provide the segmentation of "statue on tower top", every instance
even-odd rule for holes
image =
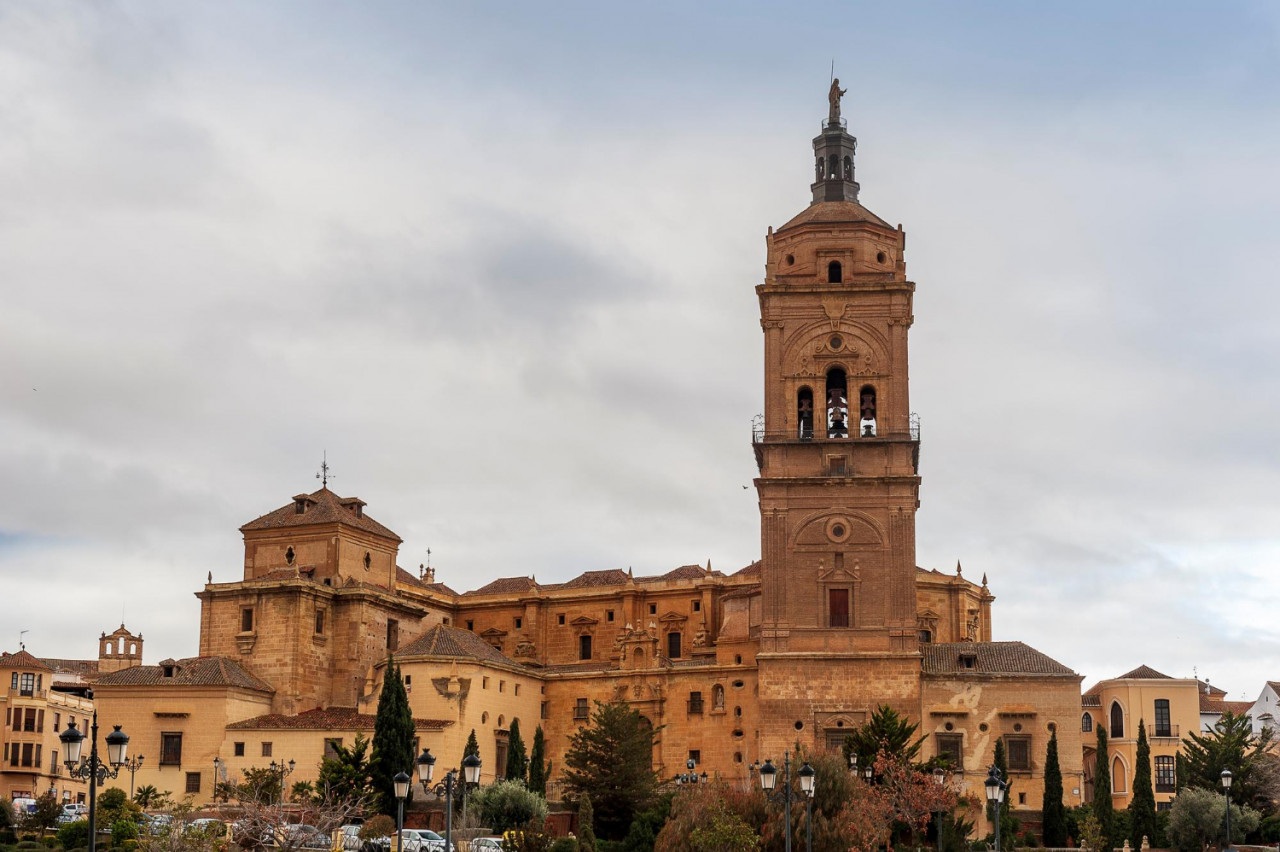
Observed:
[[[841,113],[840,101],[843,95],[846,94],[846,90],[839,88],[839,78],[833,78],[828,96],[829,100],[829,115],[828,124],[836,126],[840,125]]]

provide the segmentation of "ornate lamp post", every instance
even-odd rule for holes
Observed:
[[[459,782],[456,776],[456,770],[450,769],[443,778],[446,800],[446,813],[445,852],[452,852],[453,848],[451,840],[453,788],[455,783],[478,785],[482,760],[476,755],[468,755],[462,762],[464,780]],[[416,760],[418,777],[424,791],[428,793],[434,774],[435,756],[431,755],[427,747]]]
[[[812,806],[815,793],[816,772],[806,760],[798,772],[801,790],[806,795],[806,852],[812,852]]]
[[[1001,840],[1001,826],[1000,821],[1002,805],[1007,787],[1007,783],[1002,780],[999,768],[993,764],[989,769],[988,776],[984,783],[987,801],[994,804],[994,816],[995,852],[1000,852]]]
[[[96,852],[96,787],[109,778],[117,778],[121,767],[125,764],[129,737],[118,724],[105,739],[109,759],[104,763],[99,756],[97,743],[98,735],[97,712],[95,708],[92,719],[90,742],[91,748],[87,758],[81,756],[85,735],[71,722],[60,736],[65,764],[70,777],[82,780],[87,778],[89,782],[88,847],[89,852]]]
[[[686,760],[686,773],[677,774],[674,779],[677,785],[703,783],[707,782],[708,776],[705,771],[699,776],[696,770],[696,762],[692,757]]]
[[[293,773],[296,767],[295,761],[291,759],[287,764],[281,760],[280,764],[273,760],[269,766],[272,771],[278,775],[280,788],[279,797],[279,802],[282,807],[285,795],[285,782],[287,777]]]
[[[789,750],[784,752],[784,790],[775,793],[778,771],[769,758],[759,770],[761,787],[768,798],[776,796],[777,800],[784,802],[785,814],[785,852],[791,852],[791,794]]]
[[[134,796],[134,777],[136,773],[143,765],[145,758],[141,753],[137,756],[130,758],[124,762],[123,767],[130,773],[130,801]]]
[[[407,773],[400,771],[393,778],[394,794],[397,800],[397,852],[402,852],[404,809],[404,801],[408,794],[411,778]]]
[[[943,843],[942,832],[943,828],[942,817],[942,812],[940,809],[936,814],[935,822],[936,848],[941,850]],[[936,767],[933,771],[933,778],[940,788],[945,787],[946,783],[946,772],[940,767]]]
[[[1228,851],[1231,847],[1230,814],[1230,792],[1233,776],[1229,769],[1224,769],[1220,776],[1226,802],[1226,843],[1224,849]]]
[[[213,764],[214,768],[213,773],[213,778],[212,795],[213,801],[216,805],[218,798],[218,787],[223,770],[224,764],[219,755],[214,757]]]
[[[478,754],[465,755],[462,761],[463,778],[462,795],[462,815],[465,822],[466,817],[467,792],[470,788],[479,786],[479,779],[482,762]]]

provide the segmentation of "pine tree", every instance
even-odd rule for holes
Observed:
[[[543,731],[540,725],[535,730],[530,756],[528,772],[528,788],[532,791],[545,796],[547,783],[550,773],[550,765],[545,759],[545,743]]]
[[[1062,848],[1067,846],[1067,837],[1066,814],[1063,799],[1063,786],[1058,754],[1058,746],[1054,729],[1048,744],[1045,761],[1042,821],[1042,838],[1045,847]]]
[[[1116,847],[1114,810],[1113,809],[1107,734],[1106,729],[1101,723],[1096,726],[1097,735],[1092,809],[1099,826],[1099,831],[1111,849]]]
[[[571,738],[564,760],[563,785],[566,800],[576,803],[585,794],[592,794],[598,836],[608,840],[620,839],[625,835],[636,813],[644,809],[652,799],[656,788],[656,779],[652,769],[654,730],[648,721],[636,710],[623,702],[597,703],[589,724],[578,729]]]
[[[475,729],[473,728],[470,733],[466,742],[462,756],[464,758],[470,755],[479,755],[480,751]]]
[[[1140,719],[1139,723],[1132,797],[1128,809],[1130,817],[1130,849],[1139,850],[1144,837],[1151,839],[1155,837],[1155,803],[1152,782],[1150,749],[1145,731],[1144,721]]]
[[[380,812],[392,815],[396,813],[397,800],[394,794],[394,776],[401,772],[412,773],[414,769],[414,723],[400,671],[393,658],[389,656],[384,672],[384,677],[376,713],[372,753],[369,763],[370,785],[376,797],[376,806]]]
[[[593,811],[590,796],[584,793],[579,799],[578,820],[578,852],[596,852],[596,841],[593,823]]]
[[[509,728],[508,747],[505,774],[506,780],[515,780],[526,784],[529,762],[523,741],[520,732],[518,719],[513,719]]]

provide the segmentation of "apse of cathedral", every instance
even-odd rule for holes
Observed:
[[[231,775],[276,759],[297,761],[296,780],[310,780],[331,744],[370,734],[384,667],[392,654],[408,688],[421,746],[452,756],[474,728],[481,747],[484,781],[502,775],[509,728],[517,719],[526,741],[542,726],[554,767],[597,701],[624,701],[658,729],[653,761],[660,778],[682,771],[690,758],[707,774],[747,781],[751,765],[797,747],[833,750],[880,705],[890,705],[919,725],[924,755],[948,754],[963,785],[976,795],[998,740],[1005,741],[1012,775],[1040,779],[1049,737],[1057,732],[1068,805],[1081,803],[1080,676],[1019,641],[992,641],[992,595],[985,581],[916,567],[915,524],[921,485],[919,428],[910,403],[909,350],[916,286],[906,275],[906,232],[862,206],[856,172],[857,141],[848,131],[837,80],[813,147],[809,206],[765,236],[765,277],[756,287],[764,352],[763,413],[753,429],[760,517],[760,561],[728,571],[690,564],[650,577],[617,570],[589,571],[557,584],[510,576],[462,593],[438,581],[429,567],[408,571],[398,565],[399,536],[366,512],[366,502],[328,489],[303,494],[240,527],[246,550],[241,581],[207,584],[200,592],[199,657],[145,666],[136,661],[97,679],[102,709],[161,758],[139,772],[138,783],[210,797],[215,756]],[[1023,821],[1035,825],[1041,782],[1018,784]]]

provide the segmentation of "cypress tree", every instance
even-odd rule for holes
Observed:
[[[1013,784],[1009,774],[1007,756],[1003,738],[998,738],[996,742],[993,761],[1000,772],[1002,780],[1006,783],[1004,803],[1001,807],[999,826],[1002,848],[1009,849],[1015,848],[1017,838],[1018,822],[1013,813]],[[987,814],[988,820],[994,822],[994,805],[987,803]]]
[[[550,773],[550,765],[545,759],[545,743],[543,731],[540,725],[536,727],[532,744],[528,772],[528,788],[532,791],[545,796],[547,783]]]
[[[1110,849],[1115,847],[1115,824],[1112,797],[1107,732],[1101,723],[1096,728],[1097,736],[1095,762],[1094,785],[1092,809],[1099,826],[1100,833]]]
[[[529,762],[520,732],[518,719],[513,719],[510,726],[509,732],[507,758],[505,770],[505,778],[510,781],[517,780],[525,784]]]
[[[1132,798],[1128,808],[1130,819],[1130,844],[1132,849],[1140,849],[1143,837],[1153,839],[1155,835],[1155,803],[1152,782],[1150,749],[1146,735],[1144,722],[1140,719],[1139,724]]]
[[[1067,836],[1066,815],[1063,799],[1063,788],[1055,729],[1051,734],[1045,758],[1042,828],[1043,842],[1046,847],[1061,848],[1066,847]]]
[[[584,793],[580,798],[578,812],[578,852],[596,852],[596,841],[593,823],[593,811],[590,796]]]
[[[472,754],[479,755],[480,751],[475,729],[472,729],[466,742],[462,756],[464,758]]]
[[[398,772],[414,773],[414,723],[400,671],[393,658],[389,656],[384,672],[384,677],[376,713],[372,753],[369,763],[369,772],[378,810],[389,815],[396,814],[397,800],[394,794],[394,777]]]

